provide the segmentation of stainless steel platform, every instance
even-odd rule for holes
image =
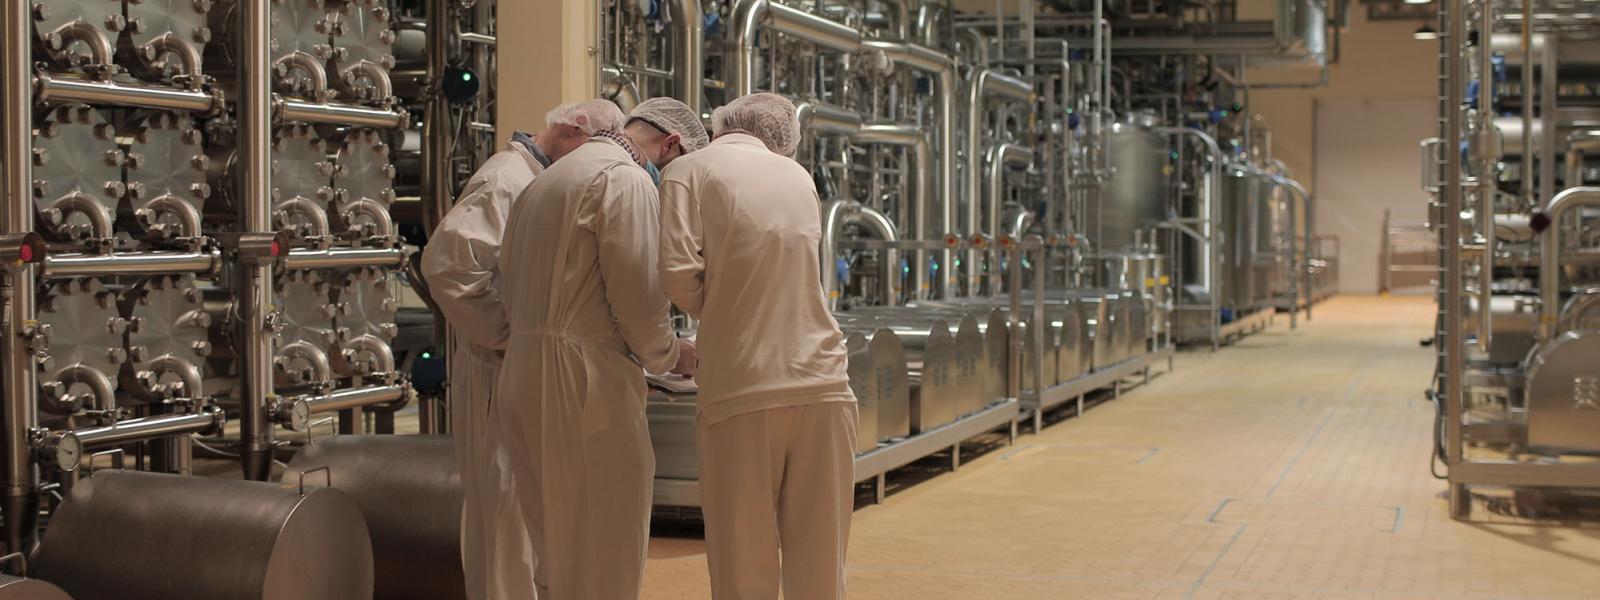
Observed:
[[[1114,395],[1120,396],[1123,380],[1136,375],[1141,376],[1146,383],[1150,377],[1150,366],[1166,360],[1168,372],[1172,370],[1172,359],[1175,353],[1175,347],[1168,346],[1161,349],[1125,360],[1109,367],[1088,373],[1066,382],[1045,389],[1042,394],[1034,394],[1030,391],[1024,392],[1021,404],[1024,414],[1031,416],[1033,433],[1039,433],[1043,424],[1042,412],[1072,401],[1077,403],[1077,414],[1082,415],[1084,397],[1090,392],[1108,387],[1112,387]]]
[[[948,448],[951,452],[951,469],[960,467],[960,444],[979,435],[1007,427],[1010,443],[1015,442],[1020,414],[1020,403],[1015,399],[1007,399],[960,418],[953,422],[922,433],[881,445],[877,449],[857,455],[855,460],[856,482],[874,480],[878,502],[883,501],[885,493],[885,475],[891,471]],[[658,478],[653,483],[653,504],[657,507],[700,507],[697,479]]]

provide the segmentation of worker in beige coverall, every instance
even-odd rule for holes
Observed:
[[[714,600],[776,600],[781,589],[786,600],[840,599],[845,596],[845,559],[853,501],[853,451],[858,409],[846,375],[847,354],[841,331],[826,306],[819,275],[820,203],[811,175],[792,159],[800,133],[794,105],[779,95],[757,94],[738,99],[713,113],[714,140],[706,148],[677,160],[663,173],[660,275],[667,297],[700,323],[697,342],[700,355],[697,438],[701,468],[700,487]]]

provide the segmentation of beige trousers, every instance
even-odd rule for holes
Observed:
[[[820,402],[799,406],[768,409],[738,415],[708,426],[699,425],[700,490],[714,600],[776,600],[781,589],[786,600],[837,600],[845,598],[845,560],[854,501],[854,441],[858,412],[855,402]]]

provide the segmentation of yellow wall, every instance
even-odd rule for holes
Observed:
[[[543,117],[548,110],[561,103],[594,98],[597,87],[595,79],[596,59],[593,52],[598,7],[596,3],[579,0],[500,0],[498,7],[497,83],[498,91],[496,120],[501,137],[507,137],[512,130],[535,132],[543,128]]]

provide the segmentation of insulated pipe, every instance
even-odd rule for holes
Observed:
[[[220,408],[209,406],[199,412],[187,414],[153,416],[120,421],[111,425],[81,429],[74,432],[85,449],[101,448],[162,437],[195,433],[206,434],[214,432],[220,432],[225,422],[225,414]]]
[[[1569,145],[1565,156],[1566,172],[1565,187],[1578,187],[1583,185],[1582,170],[1586,152],[1600,150],[1600,130],[1591,129],[1573,132],[1567,139]]]
[[[892,220],[880,212],[869,207],[861,206],[845,218],[844,222],[864,227],[882,241],[891,242],[898,242],[900,237]],[[880,277],[882,281],[884,302],[886,306],[898,306],[899,290],[897,272],[899,268],[899,253],[897,249],[889,248],[884,250],[880,260],[883,272]]]
[[[105,254],[81,253],[47,255],[43,263],[41,276],[45,278],[72,278],[129,275],[185,273],[204,273],[214,271],[222,262],[220,253],[212,250],[197,252],[128,252]]]
[[[674,30],[672,38],[673,50],[673,78],[674,96],[687,105],[698,115],[702,109],[703,81],[704,77],[703,58],[703,18],[698,0],[670,0],[665,3]],[[743,95],[749,92],[742,92],[736,95]]]
[[[273,103],[270,48],[270,7],[268,2],[240,2],[237,9],[242,42],[241,81],[238,108],[238,179],[242,185],[237,197],[242,199],[240,231],[268,235],[271,231],[271,131]],[[273,393],[273,340],[269,334],[268,315],[272,305],[272,274],[270,265],[255,266],[240,264],[235,278],[240,315],[236,340],[241,340],[240,374],[241,458],[245,478],[264,482],[270,475],[274,431],[268,415],[269,401]]]
[[[966,172],[967,189],[966,194],[967,205],[966,209],[965,234],[971,237],[983,233],[979,226],[981,196],[981,186],[978,175],[979,167],[978,148],[981,142],[984,100],[990,97],[1000,97],[1025,102],[1033,101],[1033,89],[1029,83],[993,70],[982,70],[971,79],[968,89],[968,106]],[[968,283],[969,293],[975,293],[979,284],[980,273],[976,250],[969,250],[964,270]]]
[[[1555,331],[1555,326],[1559,320],[1561,267],[1560,259],[1563,237],[1563,217],[1581,207],[1595,208],[1600,206],[1600,187],[1569,187],[1553,198],[1539,213],[1548,220],[1547,229],[1541,234],[1539,285],[1541,301],[1538,327],[1539,339],[1544,342],[1553,339],[1559,332]]]
[[[7,553],[31,553],[38,539],[38,497],[39,475],[31,450],[30,438],[37,425],[37,368],[31,342],[36,333],[35,268],[25,264],[13,272],[0,274],[0,298],[5,311],[0,323],[0,361],[4,362],[3,403],[0,413],[4,471],[0,475],[4,498],[3,517]],[[27,234],[34,230],[31,170],[31,104],[23,99],[31,98],[31,3],[23,0],[6,0],[0,4],[0,99],[0,162],[0,232],[11,235]]]
[[[939,101],[938,105],[940,178],[939,190],[941,202],[940,225],[943,235],[956,231],[957,183],[955,164],[957,159],[955,125],[957,72],[949,56],[922,46],[867,40],[862,43],[866,47],[882,51],[893,62],[935,75],[938,85]],[[953,268],[955,254],[950,250],[943,250],[941,258],[941,275],[938,287],[942,298],[953,298],[956,273]],[[926,269],[926,259],[914,270],[920,272]],[[918,233],[917,239],[925,241],[927,237]]]
[[[916,173],[913,190],[911,227],[913,240],[924,241],[931,239],[927,228],[928,218],[928,193],[931,164],[930,148],[926,136],[914,126],[882,123],[868,123],[861,126],[853,141],[862,144],[882,144],[902,146],[910,146],[913,150]],[[931,290],[927,278],[928,255],[926,249],[915,249],[911,267],[912,283],[912,297],[918,299],[926,298]]]
[[[101,81],[41,73],[33,77],[35,100],[40,103],[53,104],[88,103],[88,104],[158,109],[213,114],[221,111],[221,98],[209,92],[200,90],[182,90],[132,82]]]

